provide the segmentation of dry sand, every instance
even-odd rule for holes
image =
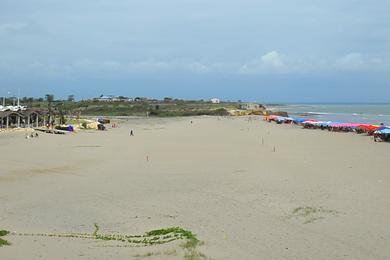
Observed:
[[[43,134],[38,138],[26,140],[21,133],[0,134],[0,228],[18,232],[35,233],[92,232],[94,222],[99,223],[103,232],[140,234],[152,229],[174,226],[179,226],[193,231],[204,244],[197,249],[212,259],[390,259],[390,144],[376,143],[366,136],[303,129],[293,126],[269,124],[258,119],[251,122],[246,118],[218,118],[200,117],[172,119],[132,119],[115,129],[104,132],[81,132],[64,136]],[[183,253],[179,243],[139,248],[125,247],[111,247],[121,243],[62,238],[7,236],[12,245],[0,248],[0,260],[46,259],[182,259]],[[129,137],[129,128],[135,129],[135,137]]]

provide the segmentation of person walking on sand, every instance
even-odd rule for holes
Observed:
[[[132,129],[130,131],[130,136],[134,136],[134,133]]]

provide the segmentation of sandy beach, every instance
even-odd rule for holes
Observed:
[[[140,234],[150,230],[169,227],[180,227],[193,232],[202,243],[197,250],[209,259],[390,259],[390,170],[389,165],[390,145],[386,143],[375,143],[369,137],[350,133],[334,133],[326,131],[303,129],[297,126],[271,124],[256,118],[193,117],[164,119],[145,118],[120,121],[120,127],[103,132],[85,131],[64,135],[40,134],[39,138],[25,139],[23,133],[0,133],[0,228],[18,233],[91,233],[98,222],[102,233]],[[68,238],[9,235],[2,237],[13,245],[0,247],[0,260],[63,259],[183,259],[185,253],[179,241],[157,246],[137,247],[121,247],[121,242]],[[134,129],[134,136],[129,136],[130,129]]]

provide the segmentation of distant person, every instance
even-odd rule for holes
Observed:
[[[134,132],[131,128],[130,132],[130,136],[134,136]]]

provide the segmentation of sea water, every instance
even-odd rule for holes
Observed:
[[[273,110],[284,111],[288,112],[291,117],[309,118],[324,121],[348,122],[355,123],[363,123],[378,124],[383,123],[390,126],[390,104],[282,104],[284,105],[272,106],[269,107]]]

